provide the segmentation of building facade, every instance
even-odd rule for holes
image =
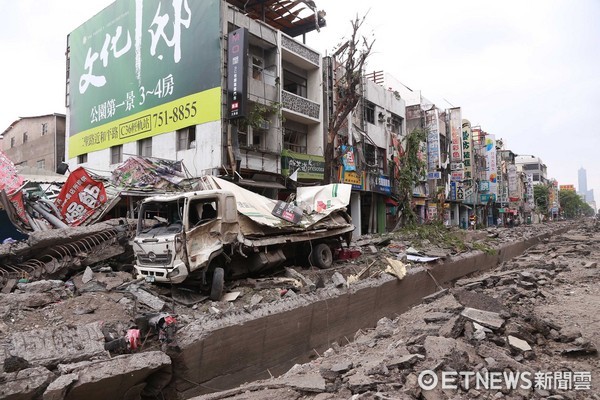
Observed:
[[[21,118],[12,123],[2,134],[1,146],[2,150],[15,165],[24,166],[55,172],[64,159],[65,149],[65,114],[51,114]]]
[[[315,9],[303,19],[281,7],[280,1],[261,2],[247,6],[248,2],[211,0],[179,3],[182,8],[162,7],[159,1],[145,1],[142,8],[135,2],[118,0],[70,34],[68,42],[67,114],[68,162],[73,167],[80,165],[100,171],[111,171],[132,155],[181,161],[189,176],[196,177],[208,174],[226,175],[269,196],[276,196],[276,189],[285,189],[286,176],[299,169],[299,180],[322,179],[323,130],[322,125],[321,55],[293,38],[325,24]],[[175,28],[169,28],[162,22],[170,20]]]

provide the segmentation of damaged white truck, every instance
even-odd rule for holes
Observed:
[[[219,300],[224,290],[224,280],[262,273],[284,265],[312,265],[326,269],[333,263],[333,252],[345,242],[349,245],[354,227],[346,210],[350,196],[351,185],[337,184],[298,188],[294,203],[273,200],[247,190],[226,180],[210,176],[201,178],[199,191],[157,196],[145,199],[141,205],[136,235],[133,241],[136,273],[148,281],[179,284],[184,283],[199,286],[210,293],[210,299]]]

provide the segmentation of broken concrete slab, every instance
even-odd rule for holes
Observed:
[[[464,329],[464,319],[461,315],[456,315],[451,318],[447,321],[442,326],[439,331],[439,335],[444,337],[456,339],[461,335]]]
[[[101,284],[106,287],[106,290],[111,291],[117,288],[128,281],[130,281],[132,278],[131,274],[126,272],[120,271],[113,272],[106,274],[96,274],[95,280]]]
[[[410,367],[418,361],[425,358],[423,355],[417,354],[409,354],[393,358],[385,364],[389,368],[394,368],[396,367],[400,369],[405,369]]]
[[[68,363],[93,358],[109,358],[108,354],[104,349],[104,336],[101,330],[100,322],[75,327],[63,326],[57,328],[43,329],[32,331],[14,333],[10,338],[9,350],[11,354],[24,358],[28,362],[44,366],[54,366],[60,363]]]
[[[82,279],[83,284],[86,284],[92,280],[94,276],[94,274],[91,268],[88,265],[85,270],[83,274]]]
[[[425,339],[424,346],[427,360],[432,361],[441,361],[453,351],[456,349],[457,344],[455,339],[441,337],[435,336],[427,336]]]
[[[220,301],[229,302],[235,301],[239,296],[240,296],[241,292],[237,291],[233,292],[229,292],[224,294]]]
[[[532,350],[531,346],[524,340],[523,340],[511,335],[508,335],[508,342],[511,347],[512,348],[519,351],[523,352]]]
[[[48,385],[43,395],[43,400],[63,400],[66,396],[67,392],[74,382],[78,380],[78,374],[65,374],[67,375],[62,375]]]
[[[74,382],[68,391],[64,399],[69,400],[88,398],[120,399],[141,383],[146,383],[142,390],[142,397],[152,398],[158,395],[171,379],[172,370],[170,358],[160,350],[140,353],[117,356],[112,359],[89,363],[76,368],[71,372],[78,375],[78,380]]]
[[[423,318],[426,323],[444,322],[448,320],[454,316],[454,314],[445,312],[428,312]]]
[[[64,288],[65,284],[62,280],[42,280],[26,283],[18,283],[17,288],[24,291],[26,293],[40,293],[47,292],[53,289]]]
[[[303,375],[298,375],[291,377],[284,377],[284,383],[298,390],[306,392],[313,392],[318,393],[325,392],[326,388],[326,382],[324,378],[318,373],[314,372],[315,373],[311,373]]]
[[[137,285],[132,284],[128,287],[128,291],[129,291],[135,296],[138,301],[156,311],[162,311],[166,303],[164,301],[148,292],[142,289]]]
[[[0,304],[6,304],[12,307],[17,307],[21,308],[23,307],[32,308],[43,307],[49,304],[59,301],[61,298],[59,294],[54,292],[46,292],[42,293],[18,293],[0,294]]]
[[[452,293],[457,302],[466,307],[472,308],[480,310],[498,313],[502,313],[505,309],[500,300],[484,294],[463,289],[459,289],[457,290],[453,290]]]
[[[360,372],[358,372],[348,377],[348,388],[354,393],[365,391],[367,389],[372,386],[374,386],[379,382],[371,378],[371,377]]]
[[[338,373],[344,373],[352,369],[354,365],[352,361],[346,361],[332,365],[333,366],[329,369],[332,371]]]
[[[527,371],[531,372],[531,369],[525,365],[517,361],[513,358],[507,355],[507,350],[501,348],[491,344],[488,344],[484,342],[477,347],[476,351],[478,355],[484,359],[491,358],[496,361],[496,371],[502,371],[508,368],[513,371],[517,371],[522,372]]]
[[[258,304],[263,300],[263,296],[256,294],[255,294],[251,297],[250,301],[250,305],[253,306]]]
[[[432,302],[442,297],[446,294],[448,293],[448,289],[442,289],[430,295],[423,297],[423,303],[427,304]]]
[[[505,321],[498,313],[485,311],[472,308],[466,308],[462,311],[461,315],[466,318],[470,320],[492,329],[500,329],[503,325]]]
[[[570,357],[579,356],[593,355],[598,354],[598,350],[592,342],[581,337],[579,337],[572,342],[576,347],[567,348],[561,352],[561,355]]]
[[[38,399],[40,395],[55,377],[54,373],[43,367],[36,367],[22,370],[18,372],[0,374],[0,398],[5,399],[31,400]]]
[[[285,268],[285,269],[287,277],[301,281],[308,290],[310,292],[312,292],[316,290],[316,284],[311,280],[307,277],[293,269],[288,267]]]

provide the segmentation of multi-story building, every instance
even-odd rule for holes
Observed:
[[[54,114],[43,115],[19,118],[1,133],[1,149],[15,165],[36,168],[54,172],[64,160],[65,148],[65,114]]]
[[[516,154],[510,150],[503,148],[502,140],[497,140],[498,168],[498,197],[497,201],[498,211],[498,216],[504,223],[506,215],[511,215],[513,219],[519,215],[523,216],[524,211],[523,207],[524,191],[524,183],[523,176],[517,170],[515,163]]]
[[[417,130],[421,130],[427,133],[427,127],[431,120],[426,118],[428,112],[436,109],[433,103],[423,96],[419,90],[413,90],[398,82],[393,86],[406,102],[406,132],[409,133]],[[435,193],[428,179],[429,175],[428,143],[427,137],[421,147],[422,160],[427,163],[427,170],[424,174],[420,182],[413,189],[413,195],[412,202],[419,221],[424,222],[432,218],[432,211],[437,209],[431,200],[430,195]]]
[[[531,174],[534,184],[548,184],[549,182],[547,175],[547,167],[539,157],[532,155],[517,155],[515,158],[515,163],[517,167],[517,170],[526,174]]]
[[[397,214],[395,198],[397,194],[395,182],[398,171],[393,161],[399,157],[398,149],[405,134],[405,103],[398,93],[386,88],[380,82],[366,76],[362,77],[359,89],[359,100],[335,139],[337,181],[352,185],[350,210],[356,230],[353,235],[358,236],[367,233],[381,233],[395,228]],[[326,57],[323,62],[325,67],[325,116],[326,126],[334,113],[335,104],[339,101],[339,91],[335,90],[335,83],[346,69],[335,57]]]
[[[322,79],[320,54],[293,38],[324,25],[324,21],[312,2],[291,5],[275,0],[257,2],[209,0],[168,4],[155,0],[140,2],[118,0],[69,34],[67,54],[67,105],[68,161],[71,166],[81,164],[92,169],[110,171],[132,155],[182,161],[186,171],[193,177],[209,174],[226,174],[257,191],[275,197],[276,190],[285,188],[285,177],[298,169],[298,180],[315,180],[323,177]],[[299,12],[305,5],[311,11],[303,17]]]

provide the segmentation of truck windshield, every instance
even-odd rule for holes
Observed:
[[[138,227],[138,233],[151,235],[160,234],[175,233],[181,231],[182,227],[183,199],[169,202],[149,202],[142,205]]]

